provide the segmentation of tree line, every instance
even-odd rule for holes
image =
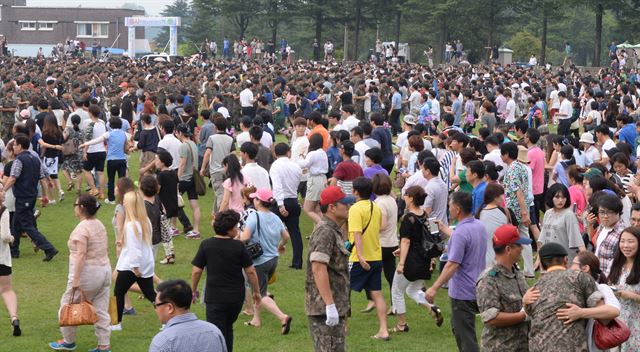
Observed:
[[[378,38],[383,41],[408,42],[412,48],[412,61],[424,61],[423,50],[429,45],[434,46],[436,62],[441,61],[445,44],[450,41],[461,40],[471,62],[480,62],[488,58],[488,49],[494,45],[514,48],[514,58],[525,62],[531,54],[536,54],[539,62],[560,63],[565,42],[570,42],[574,52],[574,63],[590,66],[607,65],[606,51],[611,41],[637,43],[640,39],[637,17],[640,12],[640,0],[517,0],[284,0],[176,0],[162,11],[164,16],[181,16],[183,25],[178,32],[183,53],[193,53],[205,38],[216,40],[221,49],[222,39],[255,38],[278,43],[281,38],[286,38],[299,57],[311,58],[314,38],[322,46],[326,40],[333,40],[338,57],[350,60],[363,60],[368,57]],[[164,47],[168,39],[168,30],[164,30],[156,39],[157,46]]]

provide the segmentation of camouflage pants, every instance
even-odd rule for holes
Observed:
[[[313,342],[315,352],[342,352],[346,351],[346,334],[345,329],[346,327],[344,318],[340,318],[339,324],[332,327],[325,325],[326,317],[324,316],[308,316],[310,334]]]
[[[2,115],[1,122],[2,120],[2,126],[0,132],[0,137],[6,144],[13,136],[13,135],[12,131],[15,120],[14,115],[14,113],[3,112]]]

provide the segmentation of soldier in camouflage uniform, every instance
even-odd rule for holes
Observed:
[[[567,303],[572,303],[582,308],[589,307],[595,307],[603,297],[590,274],[583,272],[567,270],[568,256],[566,249],[558,243],[552,242],[546,244],[539,249],[539,255],[542,267],[547,272],[534,286],[531,291],[537,291],[539,298],[532,303],[525,300],[525,310],[531,321],[529,337],[529,352],[588,351],[586,329],[586,320],[578,320],[566,326],[556,315],[558,309],[565,308]]]
[[[528,351],[528,337],[529,325],[526,321],[526,315],[523,310],[522,298],[528,288],[524,275],[515,266],[521,256],[522,246],[533,242],[528,238],[520,237],[516,226],[510,225],[501,225],[495,232],[493,238],[493,245],[496,255],[496,263],[481,274],[476,287],[476,296],[481,318],[484,324],[482,335],[482,344],[484,351]]]
[[[346,330],[346,318],[350,313],[350,295],[348,253],[344,246],[344,238],[341,231],[341,226],[347,221],[349,205],[356,200],[351,196],[346,196],[338,186],[329,186],[320,194],[320,205],[324,216],[322,220],[314,229],[309,240],[308,259],[305,288],[305,309],[309,322],[309,328],[315,352],[341,352],[346,350],[345,340]]]
[[[6,144],[12,137],[12,131],[15,120],[15,114],[17,110],[17,103],[14,97],[14,88],[7,88],[1,98],[0,111],[2,115],[2,119],[1,120],[2,124],[0,137]]]

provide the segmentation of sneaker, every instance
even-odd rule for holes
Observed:
[[[127,309],[123,309],[123,315],[136,315],[136,311],[135,308],[131,307],[133,308]]]
[[[113,325],[110,326],[111,331],[122,331],[122,327],[120,322],[119,324]]]
[[[185,237],[188,239],[200,240],[199,239],[201,238],[199,232],[194,231],[192,230],[187,233]]]
[[[51,342],[49,343],[49,347],[55,350],[63,350],[70,351],[75,350],[77,346],[76,343],[68,343],[63,340],[57,340],[59,341]]]
[[[181,233],[180,232],[177,228],[173,228],[171,229],[172,233],[172,236],[175,237],[180,236]]]
[[[41,214],[41,212],[38,208],[36,211],[35,209],[34,215],[34,219],[38,219],[38,218]]]
[[[65,197],[65,193],[61,190],[59,193],[59,202],[62,202],[63,201]]]

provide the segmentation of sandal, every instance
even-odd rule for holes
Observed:
[[[385,342],[390,340],[390,336],[382,337],[376,334],[376,335],[371,336],[371,339],[379,340],[384,341],[385,341]]]
[[[248,316],[252,316],[254,315],[253,313],[246,310],[242,310],[241,313],[244,315]]]
[[[258,328],[262,325],[254,325],[251,321],[247,321],[243,323],[245,324],[244,325],[246,326]]]
[[[409,328],[408,324],[405,323],[404,325],[398,324],[397,324],[392,328],[387,330],[391,333],[402,333],[409,332]]]
[[[287,318],[284,324],[280,325],[282,326],[281,334],[283,335],[287,335],[290,331],[290,328],[292,320],[292,318],[291,316],[287,316]]]

